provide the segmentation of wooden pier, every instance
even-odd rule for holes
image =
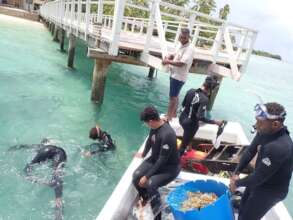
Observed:
[[[74,68],[74,54],[75,42],[77,38],[86,42],[88,46],[88,57],[96,60],[93,72],[92,93],[92,100],[101,104],[103,99],[107,70],[112,61],[117,62],[150,67],[149,77],[155,69],[166,72],[166,67],[161,64],[162,59],[165,55],[174,51],[182,27],[188,27],[191,31],[191,41],[195,48],[195,54],[193,64],[190,72],[204,74],[217,74],[222,81],[222,77],[230,77],[235,80],[239,80],[245,71],[257,34],[255,30],[247,28],[191,10],[158,0],[149,1],[147,6],[136,4],[128,0],[105,1],[101,0],[56,0],[45,3],[40,10],[40,15],[50,28],[56,41],[60,41],[60,48],[64,50],[64,36],[69,37],[68,61],[68,67]],[[149,15],[145,18],[124,16],[126,7],[135,9]],[[215,91],[208,109],[211,109],[217,91]],[[108,11],[109,14],[102,13]],[[104,10],[106,8],[111,10]]]

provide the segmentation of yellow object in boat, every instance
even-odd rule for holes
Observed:
[[[177,138],[177,149],[180,149],[180,144],[181,146],[182,140],[181,139]]]

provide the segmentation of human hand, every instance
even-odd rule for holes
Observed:
[[[230,177],[230,181],[231,179],[235,181],[240,179],[239,176],[240,175],[234,174]]]
[[[86,157],[90,157],[91,156],[91,152],[89,151],[85,151],[84,153],[83,151],[83,156]]]
[[[234,175],[230,178],[230,182],[229,187],[232,193],[234,193],[236,190],[237,186],[236,185],[236,181],[239,180],[239,176],[238,175]]]
[[[61,208],[62,206],[62,199],[60,198],[56,198],[55,201],[56,208]]]
[[[174,55],[172,54],[170,54],[166,56],[165,59],[172,60],[174,59]]]
[[[134,157],[139,158],[143,158],[143,156],[141,152],[136,152],[134,155]]]
[[[141,187],[145,187],[146,184],[148,180],[149,179],[145,176],[141,177],[141,178],[138,185]]]
[[[162,64],[165,65],[169,64],[169,60],[170,59],[166,58],[164,60],[163,58]]]

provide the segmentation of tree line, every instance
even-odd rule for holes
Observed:
[[[213,15],[213,13],[216,13],[218,18],[223,20],[227,20],[230,13],[230,8],[229,4],[226,4],[216,12],[217,10],[217,6],[215,0],[163,0],[166,2],[176,5],[191,9],[204,14],[209,15]],[[149,12],[132,7],[126,6],[124,15],[130,17],[145,18],[149,18]],[[256,55],[268,57],[281,60],[281,56],[269,53],[264,51],[258,50],[253,50],[252,53]],[[130,2],[134,4],[144,6],[148,8],[149,0],[131,0]],[[114,13],[114,9],[112,5],[105,5],[103,9],[104,14],[113,15]],[[205,18],[200,17],[195,18],[200,22],[207,23],[214,25],[218,25],[218,23],[214,21],[211,21]],[[215,33],[205,33],[203,32],[199,34],[200,37],[211,38],[209,39],[215,38]],[[177,11],[167,8],[161,8],[161,10],[170,14],[179,15]],[[211,42],[202,40],[203,41],[198,41],[198,46],[210,46]],[[174,20],[173,17],[162,16],[163,19],[170,20]],[[98,5],[92,5],[91,11],[96,11]],[[232,40],[233,42],[233,35]]]

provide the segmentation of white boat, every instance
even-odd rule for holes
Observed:
[[[96,219],[97,220],[125,220],[128,218],[129,214],[132,209],[137,197],[137,193],[132,183],[132,175],[135,169],[141,164],[142,160],[141,158],[134,158],[120,180],[110,197],[105,204],[103,208]],[[236,122],[229,122],[226,126],[222,135],[221,136],[221,141],[228,143],[239,145],[248,145],[249,142],[240,124]],[[278,202],[261,220],[293,220],[282,202]],[[218,126],[206,124],[201,126],[195,136],[195,138],[209,140],[213,140],[216,136]],[[186,180],[213,179],[224,183],[228,186],[229,179],[222,178],[181,171],[177,178],[178,179]],[[182,136],[183,131],[181,127],[178,122],[178,119],[173,119],[170,124],[175,131],[177,136]],[[145,141],[140,148],[139,151],[143,151]]]

